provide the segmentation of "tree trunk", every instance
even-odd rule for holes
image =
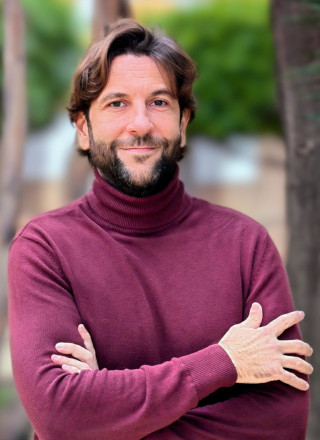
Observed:
[[[105,34],[109,25],[116,20],[121,17],[127,17],[131,16],[130,9],[127,0],[94,0],[94,11],[92,31],[92,41],[96,41],[102,38]]]
[[[24,16],[20,0],[3,0],[4,38],[3,62],[4,70],[4,99],[3,104],[4,110],[3,137],[1,149],[0,177],[1,195],[0,245],[1,261],[0,306],[0,337],[1,339],[6,313],[7,303],[6,262],[9,243],[15,233],[17,217],[20,201],[21,180],[23,155],[26,133],[27,120],[26,111],[26,94],[25,79]]]
[[[314,348],[312,362],[315,371],[311,377],[311,411],[307,439],[312,440],[320,439],[320,352],[320,332],[318,327],[320,307],[320,183],[319,175],[320,163],[320,28],[320,5],[318,0],[272,0],[272,21],[275,43],[277,67],[278,95],[286,140],[287,156],[287,211],[288,233],[288,255],[287,268],[296,307],[306,312],[306,317],[302,325],[303,336]]]

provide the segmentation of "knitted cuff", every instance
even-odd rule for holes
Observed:
[[[237,373],[235,367],[230,358],[223,348],[219,344],[210,345],[210,346],[189,355],[183,356],[179,358],[186,366],[197,388],[199,401],[218,389],[222,387],[229,387],[235,384],[237,377]]]

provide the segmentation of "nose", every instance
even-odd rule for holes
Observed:
[[[135,106],[132,110],[132,114],[130,115],[130,119],[127,126],[127,129],[130,134],[138,136],[143,136],[151,132],[153,127],[153,124],[148,113],[148,109],[144,106]]]

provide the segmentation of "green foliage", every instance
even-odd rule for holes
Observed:
[[[70,3],[54,0],[39,2],[39,0],[24,0],[26,15],[27,40],[26,38],[28,70],[27,68],[28,97],[30,125],[34,127],[43,125],[50,120],[59,105],[66,103],[66,97],[73,71],[80,56],[80,49],[77,43],[72,14],[74,13]]]
[[[2,409],[10,405],[16,395],[16,393],[13,384],[6,384],[2,383],[0,389],[0,409]]]
[[[279,123],[275,106],[275,91],[273,61],[273,49],[271,31],[269,25],[269,0],[216,0],[203,7],[181,12],[166,14],[156,17],[149,17],[145,20],[147,24],[156,23],[181,44],[197,64],[200,74],[194,88],[198,104],[197,117],[190,127],[190,133],[201,133],[220,138],[234,132],[250,133],[279,131]]]
[[[27,70],[27,95],[29,124],[31,128],[37,128],[46,124],[52,117],[59,106],[66,104],[71,77],[81,53],[76,33],[73,7],[72,2],[59,0],[22,0],[26,19],[26,48]],[[1,49],[3,46],[3,41],[1,41]]]

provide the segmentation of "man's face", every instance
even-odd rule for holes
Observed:
[[[105,178],[121,190],[139,196],[152,193],[152,188],[157,187],[168,173],[172,174],[175,163],[179,159],[181,147],[185,145],[185,135],[188,118],[188,112],[184,112],[180,121],[180,113],[179,104],[170,89],[170,83],[166,73],[149,57],[129,54],[116,57],[112,62],[108,82],[96,100],[91,103],[89,114],[89,124],[84,115],[80,115],[76,123],[80,146],[84,150],[90,149],[93,164],[97,167]]]

